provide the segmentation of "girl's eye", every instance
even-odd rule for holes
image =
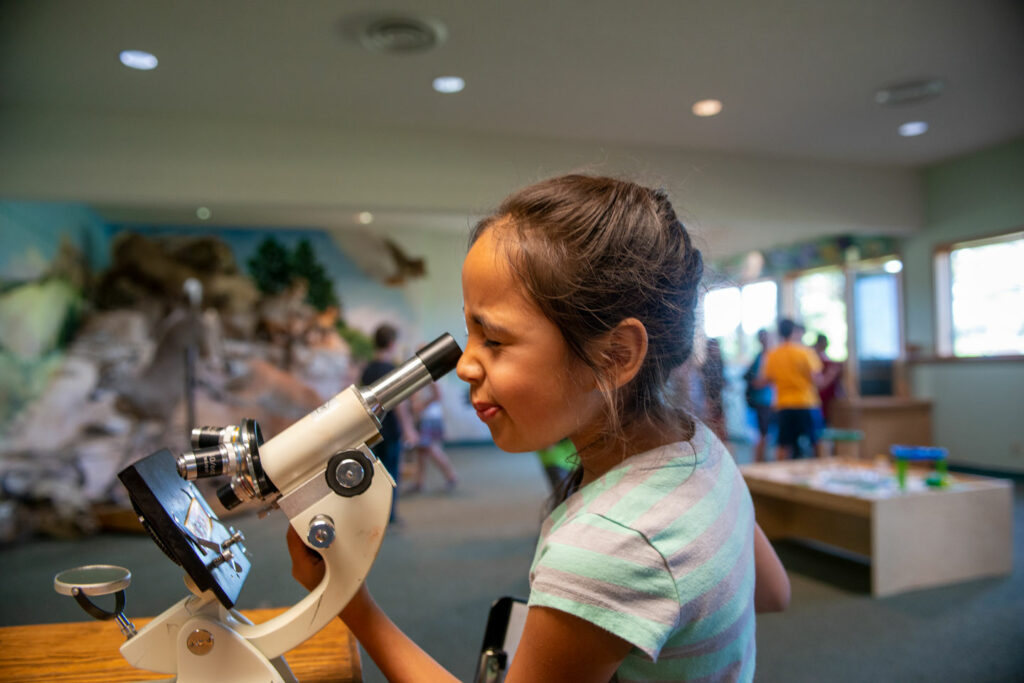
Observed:
[[[501,345],[501,343],[495,340],[484,338],[484,347],[495,348]]]

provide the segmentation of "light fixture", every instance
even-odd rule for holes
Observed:
[[[153,54],[139,50],[125,50],[119,53],[120,62],[127,67],[138,70],[151,70],[156,68],[158,64],[158,59]]]
[[[393,54],[411,54],[429,51],[444,43],[447,37],[447,30],[444,24],[437,20],[423,17],[386,15],[374,16],[354,15],[343,22],[342,29],[368,50],[373,52]]]
[[[923,103],[939,96],[945,88],[945,83],[942,79],[933,78],[923,80],[909,81],[890,85],[876,90],[874,97],[876,103],[883,106],[897,106]]]
[[[928,131],[928,126],[927,122],[921,121],[912,121],[901,124],[898,130],[900,135],[906,137],[911,137],[921,135]]]
[[[883,264],[883,268],[885,272],[892,274],[896,274],[902,271],[903,267],[902,261],[898,259],[894,259],[887,261]]]
[[[201,220],[207,220],[211,217],[212,213],[209,207],[201,206],[196,209],[196,213],[197,217]]]
[[[457,93],[463,90],[465,86],[464,80],[457,76],[442,76],[433,79],[433,89],[439,93],[450,94]]]
[[[361,212],[357,215],[357,219],[360,224],[367,225],[373,222],[374,216],[371,212],[365,211]]]
[[[700,117],[709,117],[714,116],[720,113],[722,109],[722,105],[721,101],[713,99],[705,99],[697,102],[693,104],[692,109],[693,114]]]

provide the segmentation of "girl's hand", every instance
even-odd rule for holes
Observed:
[[[312,591],[320,582],[323,578],[325,573],[325,565],[321,556],[304,544],[293,527],[289,525],[286,537],[288,549],[292,562],[292,576],[308,590]]]

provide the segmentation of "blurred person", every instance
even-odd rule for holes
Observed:
[[[746,386],[745,396],[747,403],[755,413],[759,435],[754,450],[754,462],[764,462],[766,445],[769,433],[774,425],[775,414],[772,407],[773,397],[773,391],[772,386],[758,382],[765,356],[769,349],[771,339],[767,329],[760,329],[756,335],[761,348],[743,376]]]
[[[703,417],[705,422],[724,444],[727,439],[723,395],[725,387],[724,366],[719,339],[710,339],[707,343],[704,360],[700,367],[700,375],[704,390],[704,404]]]
[[[776,460],[807,457],[813,454],[818,434],[817,418],[820,402],[817,388],[822,368],[821,363],[816,353],[800,341],[799,333],[803,328],[791,319],[783,318],[778,325],[780,344],[766,354],[761,371],[760,383],[763,387],[772,384],[775,388],[775,401],[778,429],[776,453]]]
[[[400,471],[403,444],[415,444],[418,439],[408,405],[402,402],[385,415],[381,422],[381,441],[370,448],[394,479],[396,486],[394,492],[389,523],[399,523],[398,510]],[[376,329],[373,336],[374,354],[372,359],[363,370],[360,381],[363,386],[371,384],[395,369],[395,347],[398,334],[394,326],[384,323]]]
[[[444,435],[443,414],[440,386],[436,383],[431,383],[415,394],[412,398],[411,404],[416,423],[418,440],[411,450],[417,461],[415,480],[407,492],[414,493],[422,492],[428,462],[433,462],[444,476],[447,491],[453,490],[457,484],[458,479],[454,466],[443,450]]]
[[[558,492],[572,471],[576,463],[576,449],[571,440],[564,439],[551,446],[539,449],[536,452],[547,477],[552,494]]]
[[[826,335],[819,333],[813,347],[822,365],[822,376],[818,389],[823,426],[830,426],[834,419],[830,414],[830,408],[834,400],[845,395],[842,384],[843,363],[831,360],[826,353],[829,343]]]

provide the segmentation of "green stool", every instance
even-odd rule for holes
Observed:
[[[831,457],[837,455],[838,448],[837,444],[845,444],[852,445],[853,455],[858,458],[862,457],[860,446],[864,439],[864,434],[863,430],[847,429],[825,428],[821,433],[818,440],[819,446],[819,457]]]

